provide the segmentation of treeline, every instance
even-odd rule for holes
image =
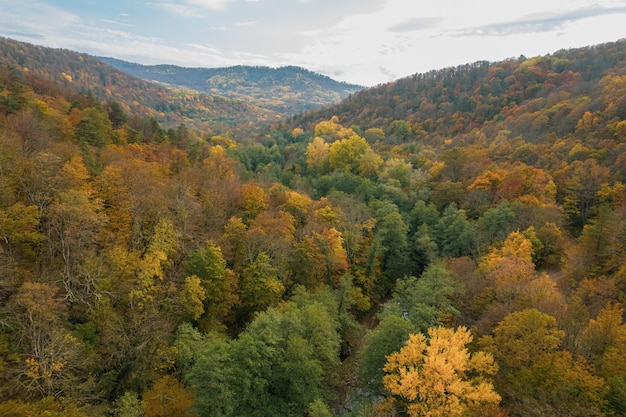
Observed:
[[[515,99],[493,96],[510,103],[469,131],[443,136],[447,112],[434,119],[431,133],[414,119],[389,117],[379,124],[347,125],[337,116],[283,130],[274,130],[241,144],[224,137],[199,134],[183,125],[164,130],[155,119],[127,115],[116,102],[102,102],[6,67],[0,73],[0,371],[0,415],[147,416],[170,415],[227,416],[390,416],[394,415],[555,416],[612,416],[626,412],[626,332],[622,306],[626,284],[626,210],[624,116],[620,115],[621,61],[608,53],[615,66],[595,84],[572,70],[551,95],[541,99],[529,93],[536,82],[524,70],[501,79],[529,95]],[[533,71],[544,66],[542,58],[501,64]],[[439,112],[436,96],[419,99],[425,114]],[[561,126],[551,112],[561,109],[573,121]],[[472,69],[478,74],[492,71],[481,63]],[[589,99],[576,98],[584,85]],[[453,84],[454,74],[440,78]]]
[[[188,68],[171,65],[154,65],[148,66],[126,62],[111,58],[99,58],[105,62],[127,73],[144,79],[192,89],[198,91],[244,101],[273,111],[284,116],[296,114],[308,110],[337,103],[351,94],[362,89],[363,87],[335,81],[328,77],[294,66],[275,68],[256,66],[237,66],[222,68]]]
[[[438,148],[470,145],[478,132],[484,133],[489,141],[498,131],[509,130],[512,138],[520,137],[526,142],[535,144],[575,133],[577,123],[587,110],[592,114],[601,109],[596,115],[601,118],[593,130],[609,136],[620,130],[613,123],[624,119],[623,97],[615,84],[625,72],[626,42],[622,41],[578,49],[564,50],[543,57],[527,58],[491,63],[483,61],[416,75],[356,93],[336,106],[295,116],[286,124],[287,128],[301,127],[312,128],[320,120],[327,120],[336,115],[344,126],[358,126],[364,131],[370,128],[385,128],[387,143],[395,144],[416,141]],[[405,122],[410,129],[398,129],[399,122]]]
[[[27,74],[52,81],[63,87],[92,96],[101,101],[117,101],[128,115],[149,116],[166,126],[175,126],[183,123],[199,131],[205,131],[209,134],[225,134],[230,131],[250,129],[250,124],[270,122],[276,119],[277,114],[271,110],[263,109],[244,101],[190,90],[174,90],[128,75],[106,64],[95,57],[71,51],[41,47],[0,37],[0,64],[12,67]]]

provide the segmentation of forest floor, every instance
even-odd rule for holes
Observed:
[[[356,333],[349,338],[350,346],[350,352],[343,360],[338,372],[337,397],[337,406],[335,412],[338,415],[343,415],[352,411],[355,404],[359,399],[361,383],[359,379],[360,355],[363,349],[366,334],[378,325],[378,320],[375,316],[380,312],[380,307],[375,307],[358,321],[360,325]]]

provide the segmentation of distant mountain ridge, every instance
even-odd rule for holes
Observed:
[[[237,66],[222,68],[190,68],[171,65],[143,65],[110,58],[99,57],[102,61],[124,72],[143,79],[191,89],[197,91],[246,101],[263,108],[288,115],[337,103],[354,93],[364,89],[364,87],[334,80],[329,77],[295,66],[273,68],[258,66]]]
[[[189,90],[185,91],[166,88],[116,69],[93,56],[64,49],[57,49],[44,47],[0,37],[0,65],[10,66],[24,73],[46,78],[72,90],[92,95],[102,101],[114,101],[119,103],[125,112],[142,116],[153,117],[160,123],[171,126],[184,123],[204,131],[217,133],[268,122],[281,117],[276,112],[256,106],[247,102],[213,94],[207,94]]]

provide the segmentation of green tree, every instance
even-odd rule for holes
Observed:
[[[408,320],[396,315],[388,315],[383,317],[378,325],[366,335],[362,352],[359,370],[359,375],[365,386],[373,395],[382,395],[385,391],[382,383],[382,379],[384,375],[383,368],[389,355],[400,350],[408,339],[410,334],[417,332],[415,326]]]
[[[198,416],[217,417],[232,416],[237,399],[236,386],[234,387],[235,371],[230,359],[231,351],[230,345],[226,340],[218,338],[213,340],[203,340],[193,348],[189,353],[193,354],[194,361],[186,375],[186,380],[194,391],[194,401],[193,410]],[[251,380],[241,381],[242,386],[250,384]]]
[[[237,286],[237,280],[234,272],[227,268],[225,260],[219,247],[210,241],[202,250],[192,253],[186,261],[186,266],[187,274],[192,277],[194,276],[199,278],[201,286],[205,293],[204,304],[204,314],[201,320],[204,324],[201,326],[206,329],[225,319],[231,308],[238,303]]]
[[[382,285],[393,284],[394,280],[405,275],[410,273],[409,256],[408,237],[407,237],[409,229],[400,211],[396,205],[387,201],[374,203],[376,223],[374,230],[375,238],[380,244],[383,251],[383,270],[387,276],[389,282]]]
[[[124,112],[119,102],[115,101],[111,101],[107,103],[107,111],[109,119],[112,124],[113,129],[119,129],[125,124],[128,119],[127,115]]]
[[[260,253],[254,261],[244,268],[241,278],[241,300],[244,308],[248,314],[258,311],[262,311],[276,303],[280,300],[285,290],[285,286],[278,277],[278,270],[271,263],[269,257],[264,253]]]
[[[476,225],[468,219],[465,210],[457,208],[456,204],[451,204],[444,209],[438,224],[434,229],[434,233],[441,255],[446,256],[458,257],[476,254],[478,247],[478,235]]]
[[[115,417],[145,417],[141,406],[141,402],[135,392],[127,391],[120,397],[115,401],[112,411]]]
[[[313,302],[301,307],[290,301],[279,308],[271,308],[257,316],[237,339],[230,341],[216,340],[203,346],[194,365],[188,375],[188,380],[195,392],[196,397],[194,410],[201,416],[242,416],[261,417],[270,415],[293,416],[305,415],[314,402],[321,408],[320,400],[329,397],[333,373],[337,367],[340,342],[337,323],[323,303]]]
[[[455,306],[455,298],[461,294],[461,289],[459,285],[453,278],[443,261],[436,261],[429,265],[420,278],[412,277],[407,277],[397,280],[392,299],[385,304],[380,314],[381,319],[392,315],[408,320],[418,332],[425,333],[429,328],[450,323],[459,312]]]
[[[98,147],[102,147],[107,144],[113,143],[114,137],[113,128],[107,114],[94,108],[85,109],[81,114],[81,118],[76,127],[75,134],[76,137],[81,144],[86,144]]]

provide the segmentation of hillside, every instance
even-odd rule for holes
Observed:
[[[130,75],[116,69],[91,56],[67,50],[47,48],[20,42],[5,38],[0,38],[0,64],[10,66],[26,73],[41,76],[77,91],[91,94],[99,100],[118,102],[126,113],[153,117],[163,125],[172,126],[183,123],[208,132],[219,133],[243,126],[276,120],[276,113],[239,100],[187,90],[165,88]]]
[[[239,142],[223,136],[210,136],[184,125],[166,128],[149,116],[127,115],[121,107],[72,90],[70,80],[61,84],[18,66],[0,65],[0,415],[66,417],[250,416],[375,417],[422,415],[482,417],[614,417],[626,412],[626,48],[624,41],[535,57],[466,65],[418,75],[355,94],[337,105],[288,118]],[[71,79],[94,76],[75,70]],[[141,98],[143,90],[127,92]]]
[[[154,81],[248,102],[263,108],[266,108],[283,115],[291,115],[315,108],[337,103],[351,94],[364,88],[359,86],[335,81],[328,77],[300,68],[291,66],[274,69],[266,67],[236,66],[227,68],[187,68],[171,65],[156,65],[148,66],[131,63],[111,58],[99,58],[104,62],[124,72],[150,81]]]
[[[522,135],[526,141],[537,143],[553,134],[560,136],[575,133],[577,122],[585,111],[593,112],[599,107],[605,106],[607,100],[613,101],[610,113],[601,115],[607,120],[625,117],[626,102],[619,90],[612,90],[613,84],[619,81],[626,71],[626,40],[582,49],[562,50],[546,56],[492,63],[478,62],[419,74],[359,92],[339,104],[293,118],[289,126],[311,126],[319,121],[335,115],[342,124],[360,126],[363,130],[374,127],[384,128],[392,140],[409,141],[416,139],[420,142],[434,140],[433,145],[440,145],[439,141],[464,136],[476,131],[511,130],[511,137]],[[411,134],[393,134],[393,121],[407,121],[411,126]]]

